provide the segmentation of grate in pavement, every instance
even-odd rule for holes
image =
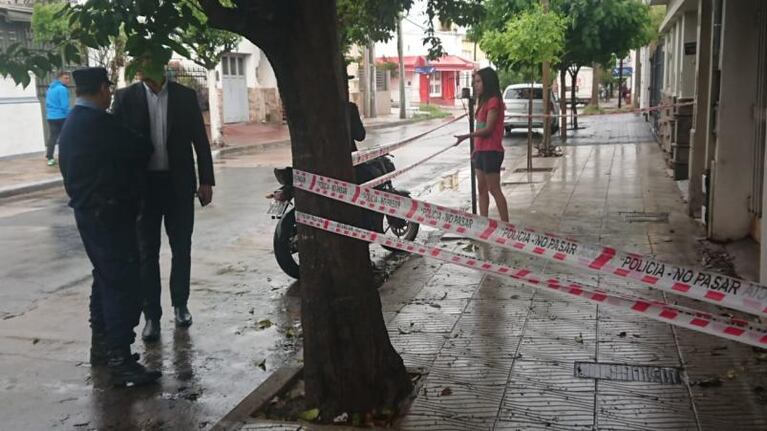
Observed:
[[[672,367],[663,367],[640,365],[610,363],[588,362],[581,362],[575,361],[574,373],[576,377],[585,378],[590,378],[604,380],[627,381],[666,384],[682,384],[683,382],[678,368]]]
[[[530,170],[526,168],[518,168],[514,170],[514,173],[537,172],[551,172],[555,169],[552,167],[539,167],[535,168],[535,167]]]
[[[648,212],[626,211],[622,211],[618,213],[629,223],[669,223],[669,212]]]

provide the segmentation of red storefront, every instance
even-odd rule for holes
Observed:
[[[453,55],[447,55],[436,60],[428,61],[425,56],[404,56],[403,61],[405,69],[406,80],[413,85],[418,85],[418,93],[421,103],[432,103],[452,106],[455,102],[457,88],[461,87],[460,76],[462,72],[470,72],[476,68],[475,63]],[[377,63],[398,63],[398,59],[394,57],[381,57],[377,59]],[[430,73],[418,73],[430,70]]]

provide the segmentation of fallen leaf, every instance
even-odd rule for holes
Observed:
[[[727,378],[731,380],[735,378],[737,375],[735,371],[736,370],[731,369],[729,370],[728,370],[726,374]]]
[[[519,299],[519,295],[515,295],[517,294],[513,295],[509,298],[512,300]]]
[[[266,359],[264,359],[259,363],[258,362],[257,367],[262,369],[262,370],[266,371]]]
[[[32,344],[34,345],[38,343],[39,343],[40,339],[39,338],[35,338],[32,340]]]
[[[319,416],[320,412],[318,408],[312,408],[314,409],[310,409],[303,412],[298,415],[299,419],[307,421],[315,421]]]
[[[442,396],[448,396],[452,395],[452,390],[448,387],[447,387],[443,389],[440,394]]]
[[[444,292],[443,296],[440,298],[443,300],[447,298],[448,294],[448,292]]]
[[[585,343],[584,342],[582,335],[582,333],[580,333],[578,334],[580,335],[575,337],[575,342],[581,344]]]
[[[627,336],[627,332],[623,331],[618,334],[619,337],[623,338]]]
[[[399,334],[404,335],[406,335],[410,333],[410,332],[398,327],[398,330]]]
[[[257,323],[259,329],[263,330],[264,329],[270,328],[274,324],[268,319],[264,319],[260,321]]]
[[[442,307],[438,304],[431,303],[427,304],[431,307],[436,308],[440,308]]]

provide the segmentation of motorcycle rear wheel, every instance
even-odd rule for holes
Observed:
[[[284,214],[277,225],[275,229],[273,241],[273,248],[276,260],[281,269],[289,276],[299,280],[299,269],[297,239],[297,228],[295,218],[294,210],[291,210]]]

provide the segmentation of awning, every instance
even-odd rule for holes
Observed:
[[[424,56],[403,56],[403,63],[406,71],[413,72],[418,68],[424,71],[426,67],[433,67],[435,71],[468,71],[475,70],[478,66],[473,62],[454,55],[446,55],[438,59],[430,61]],[[398,58],[385,56],[376,58],[376,64],[394,63],[398,65]]]

